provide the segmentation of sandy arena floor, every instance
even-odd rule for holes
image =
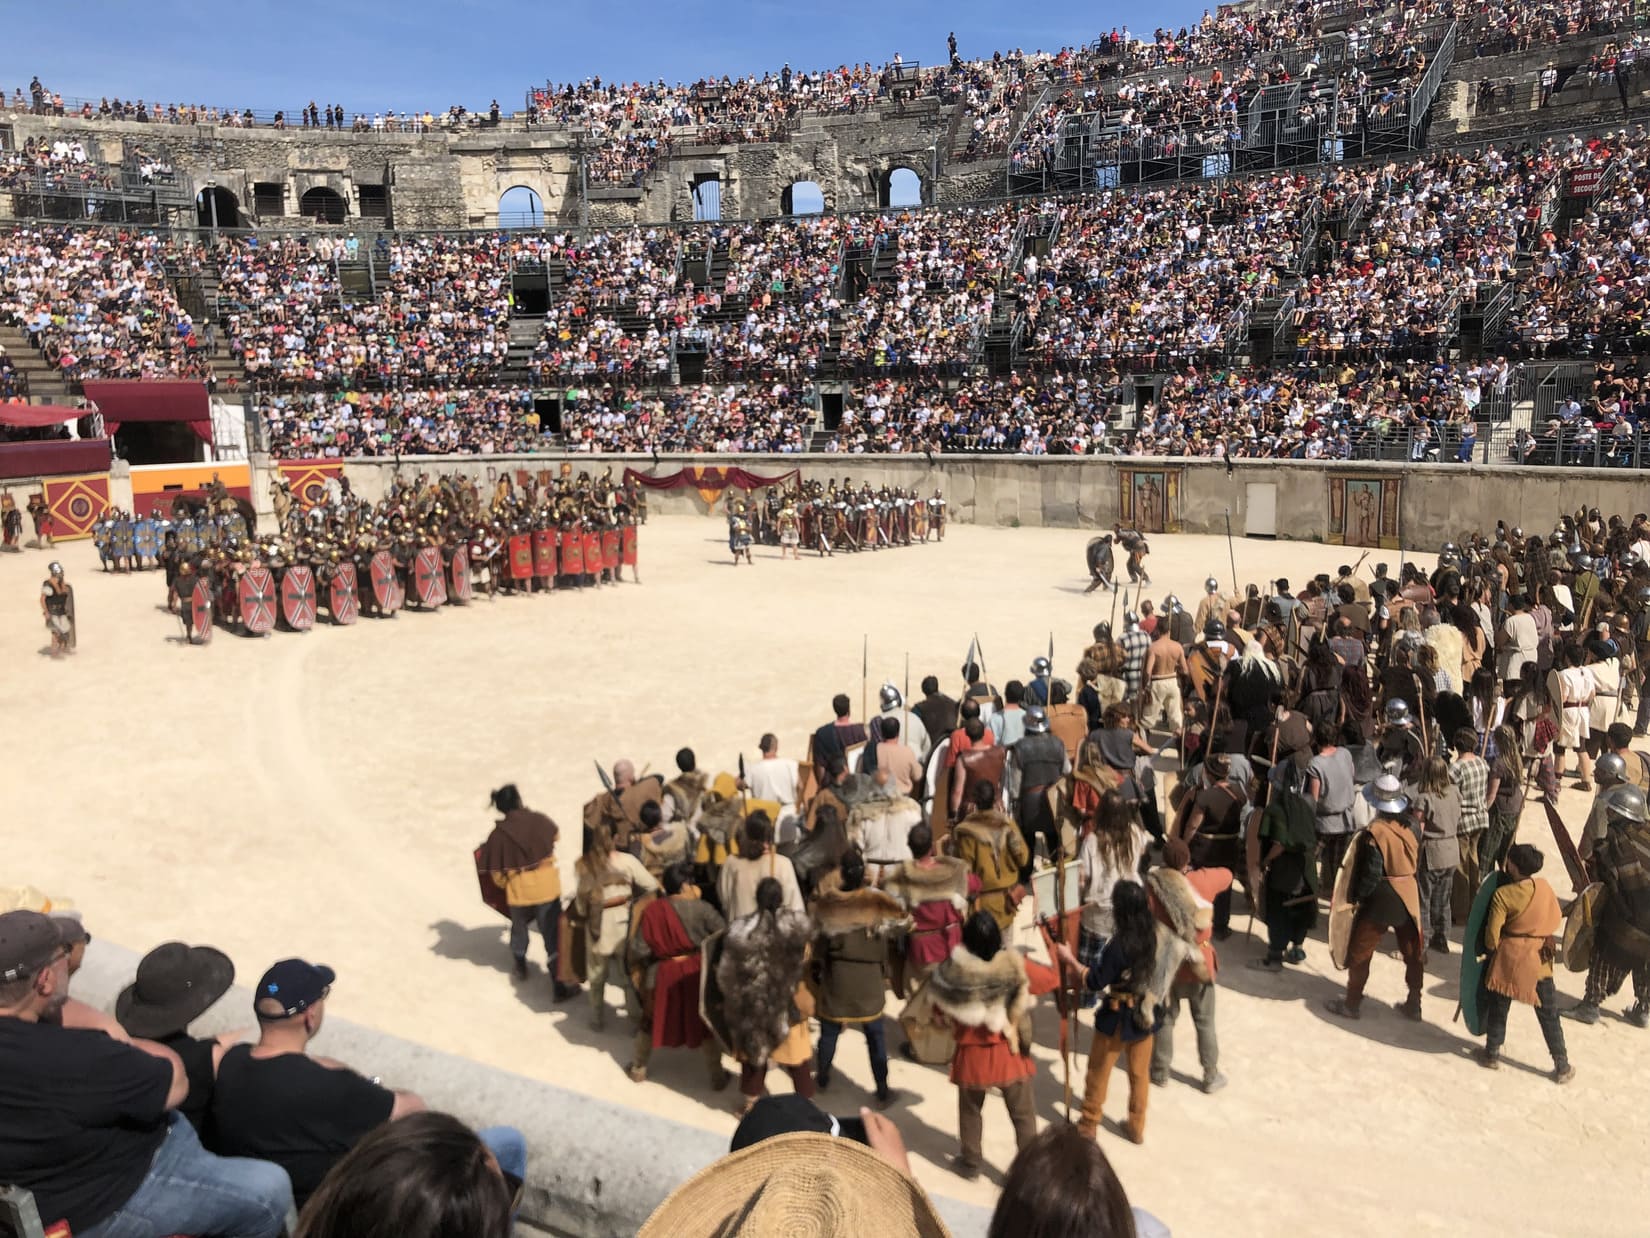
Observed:
[[[104,576],[88,542],[57,549],[77,589],[81,652],[65,665],[49,661],[36,596],[49,553],[0,556],[0,661],[6,666],[5,883],[27,882],[78,901],[93,932],[141,951],[169,937],[216,944],[234,956],[244,982],[277,957],[298,953],[338,968],[334,1012],[441,1048],[730,1133],[730,1096],[708,1093],[697,1054],[660,1053],[648,1085],[628,1082],[623,1019],[594,1034],[583,999],[552,1009],[544,981],[512,986],[501,920],[478,904],[470,852],[489,829],[488,790],[510,779],[568,830],[599,786],[591,764],[623,757],[666,771],[679,744],[695,746],[703,769],[727,769],[769,729],[795,757],[839,690],[859,701],[862,633],[870,632],[871,686],[936,673],[949,688],[975,631],[994,682],[1021,676],[1054,634],[1058,672],[1067,678],[1111,596],[1084,596],[1083,531],[954,527],[943,544],[792,564],[759,547],[755,567],[730,567],[718,520],[657,517],[642,535],[643,583],[567,596],[512,598],[343,628],[241,641],[220,630],[210,648],[182,647],[157,574]],[[1328,961],[1321,922],[1306,965],[1281,978],[1248,970],[1262,944],[1239,934],[1222,949],[1219,1032],[1229,1088],[1214,1098],[1198,1093],[1192,1027],[1181,1019],[1175,1081],[1152,1092],[1146,1145],[1101,1135],[1132,1197],[1182,1234],[1455,1235],[1550,1235],[1642,1233],[1649,1194],[1641,1170],[1650,1124],[1641,1096],[1650,1036],[1620,1021],[1621,997],[1600,1026],[1565,1025],[1578,1080],[1555,1088],[1533,1012],[1515,1008],[1502,1072],[1479,1070],[1454,1011],[1459,957],[1429,958],[1425,1024],[1407,1025],[1388,1004],[1402,996],[1402,968],[1390,952],[1378,956],[1362,1022],[1345,1024],[1320,1009],[1344,982]],[[894,1061],[892,1082],[916,1098],[894,1110],[928,1188],[989,1205],[1001,1176],[967,1185],[942,1168],[956,1144],[956,1095],[943,1074]],[[1232,576],[1224,538],[1154,537],[1152,595],[1196,599],[1205,575]],[[1244,581],[1287,575],[1297,584],[1357,555],[1313,544],[1238,542],[1237,567]],[[828,1103],[843,1112],[861,1103],[871,1080],[859,1037],[847,1036]],[[1053,1007],[1039,1013],[1041,1116],[1054,1119],[1062,1093]],[[1012,1157],[1011,1128],[995,1100],[988,1107],[987,1156],[1004,1168]],[[1531,813],[1521,837],[1552,851],[1546,824]],[[1585,812],[1584,796],[1567,789],[1562,808],[1573,823]],[[1581,976],[1558,973],[1565,1004],[1579,996]],[[1126,1081],[1117,1076],[1107,1113],[1122,1114]],[[1556,859],[1547,874],[1569,894]]]

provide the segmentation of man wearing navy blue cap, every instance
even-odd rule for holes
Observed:
[[[360,1138],[384,1122],[425,1108],[423,1100],[414,1093],[391,1091],[335,1060],[308,1054],[307,1046],[323,1025],[326,999],[336,975],[331,968],[288,958],[269,967],[254,991],[254,1012],[261,1031],[256,1045],[236,1045],[223,1055],[213,1096],[210,1144],[219,1154],[258,1157],[283,1166],[292,1180],[295,1199],[300,1208],[332,1167]]]
[[[334,1059],[309,1054],[308,1045],[323,1027],[326,1000],[336,976],[332,969],[295,958],[274,963],[260,980],[254,994],[254,1011],[261,1032],[256,1045],[236,1045],[223,1055],[212,1100],[211,1147],[222,1155],[254,1156],[275,1162],[287,1171],[300,1209],[332,1167],[358,1140],[383,1123],[426,1109],[425,1101],[415,1093],[388,1089]],[[491,1127],[477,1132],[506,1172],[519,1179],[525,1177],[526,1149],[522,1135],[510,1127]]]
[[[188,1092],[188,1078],[175,1052],[141,1038],[124,1043],[100,1029],[65,1025],[70,958],[77,935],[64,921],[28,910],[0,914],[0,1182],[29,1189],[47,1226],[63,1220],[78,1238],[117,1234],[239,1235],[268,1238],[281,1234],[292,1197],[285,1172],[273,1164],[211,1156],[175,1109]]]

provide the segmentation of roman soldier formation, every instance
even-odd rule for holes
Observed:
[[[216,478],[200,502],[175,504],[170,516],[137,517],[112,507],[93,527],[93,538],[105,571],[128,572],[157,567],[163,574],[169,609],[178,615],[187,643],[206,643],[218,624],[240,635],[309,630],[323,613],[334,625],[353,625],[360,616],[391,617],[404,608],[429,609],[468,602],[477,596],[526,595],[611,584],[639,580],[638,527],[646,518],[645,504],[635,487],[615,485],[610,472],[596,480],[565,465],[562,473],[500,475],[488,488],[458,473],[398,480],[377,504],[352,495],[346,480],[329,500],[304,508],[277,482],[275,528],[256,531],[249,503],[233,498]]]
[[[838,481],[799,480],[785,487],[772,487],[747,501],[736,500],[728,507],[729,545],[735,561],[750,562],[749,547],[753,543],[780,547],[782,557],[798,558],[803,549],[825,558],[840,552],[871,551],[943,540],[948,506],[940,489],[925,500],[912,489],[885,485],[874,489],[868,480],[856,486],[848,476]]]

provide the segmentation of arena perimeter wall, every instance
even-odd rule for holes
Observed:
[[[727,1152],[727,1137],[524,1077],[329,1016],[314,1049],[381,1078],[386,1086],[417,1092],[434,1108],[450,1112],[475,1126],[510,1124],[525,1133],[529,1150],[528,1178],[517,1229],[577,1238],[629,1238],[670,1191]],[[72,987],[74,996],[101,1010],[112,1011],[119,991],[134,978],[139,955],[100,937],[92,942]],[[251,1025],[252,992],[237,985],[193,1027],[199,1036]],[[990,1213],[979,1207],[936,1196],[935,1203],[956,1238],[984,1238]],[[420,1013],[410,1005],[405,1017],[414,1025]]]
[[[1560,512],[1591,505],[1608,514],[1650,510],[1650,491],[1642,474],[1624,470],[1266,460],[1223,462],[1187,458],[858,455],[816,453],[805,455],[576,455],[407,457],[399,465],[404,476],[458,470],[483,481],[507,470],[559,471],[563,461],[598,478],[610,465],[617,479],[627,467],[658,474],[735,465],[768,477],[799,468],[804,478],[906,486],[925,496],[942,489],[953,520],[984,525],[1108,528],[1122,517],[1124,472],[1157,473],[1178,482],[1178,532],[1224,534],[1229,512],[1232,532],[1318,542],[1341,539],[1341,524],[1332,518],[1331,494],[1336,482],[1359,479],[1398,481],[1395,521],[1388,545],[1427,551],[1470,530],[1492,531],[1498,519],[1529,530],[1550,528]],[[393,460],[351,460],[345,468],[355,492],[375,500],[383,495],[397,468]],[[695,488],[647,492],[649,511],[671,514],[706,513],[708,506]],[[1272,487],[1274,518],[1265,528],[1265,487]],[[254,485],[259,504],[267,504],[267,480]]]

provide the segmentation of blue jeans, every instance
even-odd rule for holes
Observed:
[[[884,1021],[880,1016],[870,1021],[851,1025],[862,1031],[866,1038],[876,1093],[880,1096],[888,1090],[888,1065]],[[821,1035],[818,1050],[818,1076],[822,1087],[828,1082],[838,1039],[844,1027],[842,1023],[820,1019]]]
[[[245,1158],[222,1158],[205,1151],[190,1123],[174,1111],[169,1115],[170,1127],[142,1184],[118,1210],[93,1227],[79,1231],[76,1238],[160,1238],[180,1234],[199,1236],[223,1235],[238,1238],[279,1238],[294,1200],[286,1171],[271,1162]]]
[[[517,1179],[526,1179],[527,1149],[524,1135],[514,1127],[504,1126],[493,1126],[478,1130],[477,1135],[480,1140],[493,1154],[503,1172]]]

